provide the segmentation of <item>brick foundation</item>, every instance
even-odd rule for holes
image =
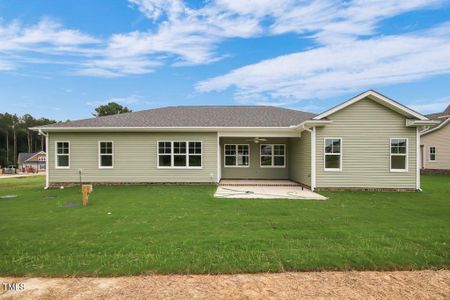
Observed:
[[[216,184],[213,182],[82,182],[82,184],[91,184],[95,186],[111,186],[132,185],[211,185]],[[49,184],[49,188],[59,188],[62,186],[67,187],[80,186],[80,182],[53,182]]]
[[[378,192],[415,192],[418,191],[414,188],[372,188],[352,187],[322,187],[320,188],[318,187],[314,190],[318,192],[327,191],[357,191]]]
[[[441,174],[450,175],[450,169],[421,169],[420,171],[421,175],[436,174]]]

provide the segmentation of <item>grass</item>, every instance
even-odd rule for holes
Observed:
[[[449,203],[450,176],[430,175],[422,177],[424,191],[419,193],[347,192],[323,193],[331,199],[327,201],[214,199],[215,186],[139,186],[95,187],[88,208],[77,207],[63,208],[61,204],[81,200],[80,187],[43,191],[44,178],[40,177],[9,179],[0,179],[0,195],[17,194],[17,199],[0,199],[0,275],[59,276],[110,276],[149,273],[224,273],[323,270],[385,270],[449,268],[450,207]]]

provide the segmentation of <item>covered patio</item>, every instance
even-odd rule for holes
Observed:
[[[268,199],[292,199],[315,200],[326,200],[327,198],[319,194],[314,192],[298,183],[290,180],[246,180],[225,179],[221,180],[217,189],[213,197],[220,198]]]

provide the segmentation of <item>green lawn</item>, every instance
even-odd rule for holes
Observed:
[[[44,178],[0,179],[0,194],[18,194],[16,199],[0,199],[0,275],[68,276],[73,275],[114,275],[152,273],[221,273],[312,270],[368,269],[372,270],[450,268],[450,176],[429,175],[422,178],[424,191],[419,193],[347,192],[323,193],[331,199],[327,201],[213,199],[214,186],[141,186],[95,187],[88,208],[76,207],[62,208],[62,204],[81,200],[80,187],[43,191]]]

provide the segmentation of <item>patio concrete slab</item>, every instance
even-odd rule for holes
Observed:
[[[327,198],[323,196],[299,185],[294,186],[256,185],[238,185],[234,186],[224,185],[219,185],[215,194],[214,197],[219,198],[230,198],[253,199],[293,199],[316,200],[326,200]]]
[[[223,179],[219,182],[221,186],[300,186],[300,184],[290,180],[265,180],[259,179],[251,180],[229,179]]]

